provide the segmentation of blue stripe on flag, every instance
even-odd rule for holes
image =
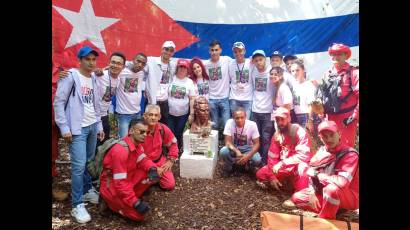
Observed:
[[[199,41],[175,53],[175,57],[189,57],[198,56],[204,59],[209,59],[209,43],[214,39],[218,39],[222,44],[223,51],[222,55],[232,56],[231,47],[235,41],[240,41],[244,42],[247,50],[246,56],[250,56],[253,51],[257,49],[263,49],[269,56],[273,51],[278,50],[284,54],[302,54],[327,51],[328,47],[334,42],[343,43],[350,46],[359,46],[359,13],[339,16],[315,19],[290,21],[284,22],[257,24],[212,24],[185,22],[178,21],[179,24],[196,36],[200,38]]]

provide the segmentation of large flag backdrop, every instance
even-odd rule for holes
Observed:
[[[223,50],[222,55],[233,56],[231,49],[232,45],[235,41],[241,41],[245,43],[248,57],[255,49],[263,49],[268,55],[277,50],[284,54],[295,54],[305,60],[307,72],[310,78],[319,79],[331,64],[327,51],[328,47],[335,42],[343,43],[352,47],[352,55],[350,62],[355,65],[359,65],[359,0],[151,0],[52,0],[52,9],[53,62],[64,67],[74,67],[79,65],[75,55],[82,45],[88,45],[98,50],[101,55],[98,60],[98,66],[106,66],[109,54],[115,51],[123,51],[130,61],[136,53],[143,52],[149,56],[159,56],[162,43],[166,40],[173,40],[176,45],[175,57],[191,58],[196,55],[204,59],[209,58],[208,45],[214,38],[221,41]]]

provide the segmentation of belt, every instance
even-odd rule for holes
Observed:
[[[164,101],[157,101],[157,105],[162,105],[168,103],[168,101],[166,100]]]

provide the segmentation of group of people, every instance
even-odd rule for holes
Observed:
[[[163,43],[160,57],[148,57],[142,53],[137,54],[131,62],[127,61],[125,55],[119,52],[111,53],[107,69],[95,68],[99,53],[86,45],[78,51],[79,68],[61,72],[61,66],[53,65],[53,74],[58,74],[60,78],[57,85],[53,84],[53,113],[55,122],[53,126],[53,178],[56,174],[54,162],[57,152],[58,133],[70,144],[72,215],[80,224],[91,220],[83,202],[99,203],[133,220],[142,221],[150,206],[140,198],[142,193],[153,184],[157,183],[165,190],[173,190],[175,182],[171,169],[182,152],[182,134],[187,124],[192,123],[194,112],[193,104],[197,96],[203,96],[209,100],[212,128],[219,130],[225,137],[225,146],[219,151],[224,163],[223,176],[229,176],[239,167],[244,167],[256,173],[257,184],[263,187],[271,186],[276,189],[280,189],[285,178],[293,177],[294,196],[283,205],[310,208],[324,218],[334,218],[338,208],[358,209],[358,154],[354,149],[358,119],[358,69],[350,66],[346,61],[351,55],[350,48],[342,44],[334,44],[328,49],[334,63],[323,79],[338,79],[337,96],[341,101],[333,111],[327,108],[329,96],[326,92],[326,87],[307,77],[303,61],[292,54],[284,57],[277,50],[269,57],[261,50],[255,50],[250,58],[245,58],[246,48],[242,42],[234,42],[232,49],[235,59],[221,55],[222,49],[221,43],[216,40],[209,44],[210,60],[205,60],[195,57],[190,60],[172,58],[176,48],[172,40]],[[103,144],[110,136],[108,110],[115,97],[115,114],[118,124],[118,136],[122,141],[110,149],[104,158],[99,191],[93,187],[91,178],[86,169],[86,162],[95,155],[97,145]],[[319,135],[324,145],[316,152],[312,147],[312,135]],[[316,91],[321,91],[321,102],[325,107],[323,113],[315,109],[313,102],[318,99]]]

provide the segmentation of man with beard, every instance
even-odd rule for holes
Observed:
[[[354,210],[359,208],[359,156],[357,151],[349,146],[344,142],[337,125],[334,121],[323,121],[318,128],[320,137],[324,144],[310,161],[309,168],[305,169],[305,174],[309,177],[304,180],[310,180],[310,186],[294,194],[290,200],[284,202],[283,206],[287,208],[292,208],[297,207],[318,213],[320,218],[335,219],[337,211],[340,209]]]
[[[293,184],[293,189],[298,191],[307,187],[308,185],[307,180],[302,177],[307,177],[301,173],[306,168],[308,163],[312,156],[310,150],[311,143],[305,130],[297,124],[290,124],[290,112],[286,108],[280,107],[273,113],[277,123],[278,129],[272,138],[270,148],[268,154],[268,164],[260,169],[256,174],[257,179],[257,183],[260,187],[265,188],[268,186],[272,187],[277,190],[280,190],[285,179],[291,177]]]

